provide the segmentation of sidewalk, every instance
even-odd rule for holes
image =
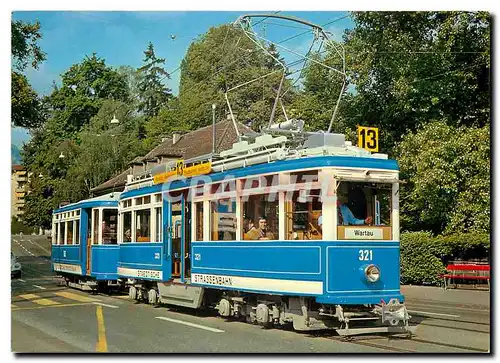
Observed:
[[[489,308],[490,304],[490,291],[481,290],[457,289],[451,289],[445,290],[441,287],[425,286],[401,285],[401,293],[405,296],[405,300],[409,303],[416,300],[424,300],[462,305],[475,305],[484,306]]]

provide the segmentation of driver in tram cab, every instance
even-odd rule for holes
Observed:
[[[247,234],[248,238],[254,240],[271,240],[275,239],[275,238],[274,234],[267,229],[267,221],[265,217],[261,217],[259,220],[259,226],[260,227],[251,229]]]
[[[359,219],[354,216],[352,212],[346,204],[347,202],[347,197],[339,194],[337,198],[338,225],[368,225],[372,223],[372,218],[373,217],[369,216],[365,219]],[[322,228],[322,215],[318,219],[318,225]]]

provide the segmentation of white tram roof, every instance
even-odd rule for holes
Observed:
[[[53,214],[82,208],[89,208],[109,205],[109,202],[118,202],[121,192],[112,192],[110,193],[96,197],[82,200],[77,202],[62,206],[52,212],[55,213]]]

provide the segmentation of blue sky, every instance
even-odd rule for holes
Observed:
[[[95,52],[100,57],[105,58],[106,64],[116,67],[126,64],[136,68],[142,65],[143,52],[150,40],[154,44],[157,55],[167,59],[165,69],[172,71],[178,67],[191,42],[211,27],[235,21],[239,16],[248,12],[196,11],[143,12],[121,11],[114,12],[68,11],[63,12],[47,11],[24,11],[12,13],[12,19],[30,22],[40,20],[43,38],[38,43],[47,54],[47,60],[41,64],[38,70],[27,69],[25,73],[34,89],[40,94],[47,94],[51,92],[53,82],[60,83],[60,74],[64,73],[71,65],[81,62],[84,57]],[[301,12],[293,12],[281,11],[280,14],[294,16],[321,25],[346,16],[346,12],[321,11]],[[266,25],[267,35],[281,39],[300,33],[301,29],[289,28]],[[353,22],[347,17],[325,27],[334,34],[334,39],[339,40],[344,29],[353,27]],[[310,36],[304,35],[286,43],[291,49],[302,49],[309,44]],[[12,142],[17,144],[28,139],[29,135],[24,130],[12,130]],[[166,83],[172,89],[174,94],[178,93],[180,71],[176,71]],[[255,30],[263,31],[261,24]],[[176,35],[173,41],[170,35]]]

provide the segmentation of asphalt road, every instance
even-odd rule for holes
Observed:
[[[383,336],[362,336],[346,341],[332,333],[311,334],[279,329],[265,329],[260,326],[222,319],[211,311],[201,311],[163,306],[157,307],[129,301],[125,295],[94,295],[60,286],[50,270],[50,241],[38,236],[12,236],[12,249],[23,266],[23,276],[19,279],[12,279],[11,332],[11,344],[13,352],[75,352],[228,353],[334,353],[469,352],[488,352],[490,347],[489,291],[445,290],[431,287],[402,287],[416,332],[412,339],[390,338]]]

